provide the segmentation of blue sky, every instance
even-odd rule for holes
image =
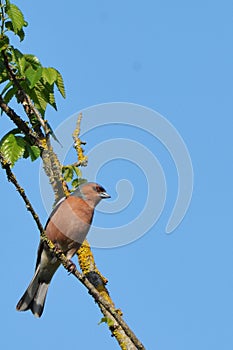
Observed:
[[[159,142],[134,129],[130,129],[130,137],[149,148],[161,163],[167,182],[167,195],[164,209],[158,221],[144,236],[130,244],[121,247],[108,249],[93,249],[99,268],[109,280],[109,290],[117,306],[122,309],[126,320],[144,344],[147,349],[172,350],[196,349],[229,350],[233,348],[233,305],[232,301],[233,289],[232,180],[233,176],[232,147],[232,12],[233,6],[231,2],[151,0],[142,2],[124,1],[71,1],[63,6],[53,0],[36,2],[30,7],[26,0],[14,2],[22,9],[29,24],[25,41],[21,47],[22,51],[37,55],[44,66],[53,66],[60,70],[65,80],[67,97],[64,101],[58,96],[58,114],[49,108],[47,117],[55,128],[72,115],[94,105],[112,102],[126,102],[138,104],[157,111],[173,125],[183,138],[191,156],[194,172],[194,187],[192,200],[187,213],[179,227],[169,236],[164,231],[175,202],[177,191],[177,172],[170,155]],[[26,350],[54,346],[59,350],[68,345],[82,349],[118,349],[116,342],[111,338],[105,325],[98,325],[101,315],[86,290],[61,268],[57,273],[50,287],[44,313],[41,319],[35,319],[31,313],[19,313],[15,311],[15,305],[32,277],[39,236],[34,223],[26,211],[12,185],[6,181],[5,174],[1,171],[2,217],[1,285],[2,289],[0,322],[2,326],[1,347],[7,349],[17,348]],[[131,181],[134,188],[134,196],[127,211],[109,215],[100,212],[96,214],[95,224],[105,227],[125,224],[140,213],[147,189],[145,174],[132,163],[126,164],[124,160],[115,160],[103,166],[97,180],[116,198],[116,182],[123,178]],[[14,169],[45,224],[47,216],[40,194],[39,177],[39,161],[31,164],[20,161]],[[85,136],[87,152],[101,142],[110,138],[129,137],[126,128],[98,128]],[[12,125],[4,116],[0,119],[2,134]]]

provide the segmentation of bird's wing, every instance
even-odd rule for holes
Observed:
[[[44,228],[46,231],[46,228],[51,218],[55,213],[58,209],[63,201],[67,199],[67,197],[62,197],[57,203],[53,210],[52,211],[45,225],[45,228]]]
[[[36,270],[39,264],[40,264],[42,252],[44,248],[44,244],[41,240],[40,242],[37,253],[37,257],[35,270]]]
[[[56,205],[52,211],[45,225],[44,229],[46,230],[46,229],[51,218],[55,213],[66,198],[67,197],[62,197],[57,203]],[[43,242],[41,240],[38,248],[37,255],[36,265],[35,269],[37,269],[37,268],[40,263],[41,259],[41,255],[45,246]]]

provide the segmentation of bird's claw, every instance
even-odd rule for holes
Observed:
[[[68,273],[69,275],[75,271],[76,269],[76,265],[72,262],[70,262],[67,267],[68,271]]]
[[[54,246],[54,250],[55,254],[60,255],[63,253],[62,250],[58,247],[59,246],[55,244]]]

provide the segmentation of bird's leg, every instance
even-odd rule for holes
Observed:
[[[69,274],[73,273],[76,269],[76,265],[70,260],[67,265],[68,274]],[[54,250],[57,256],[58,255],[64,254],[66,253],[62,251],[58,245],[58,244],[55,243],[54,246],[55,246]],[[69,259],[68,255],[67,258]]]
[[[54,243],[54,251],[56,255],[60,256],[63,252],[60,248],[58,244],[56,243]]]
[[[68,273],[69,275],[75,271],[76,269],[76,265],[71,261],[69,261],[67,268],[68,269]]]

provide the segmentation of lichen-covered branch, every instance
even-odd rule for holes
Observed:
[[[43,167],[45,172],[49,179],[53,189],[55,197],[55,205],[62,197],[66,196],[69,196],[70,192],[69,191],[66,183],[62,175],[62,168],[61,164],[58,159],[57,155],[54,153],[49,137],[46,137],[46,149],[44,149],[41,156],[43,161]]]
[[[97,289],[99,293],[102,297],[115,311],[119,316],[123,316],[121,310],[116,309],[115,305],[110,296],[110,294],[106,287],[107,279],[101,274],[96,265],[93,254],[91,251],[89,244],[86,239],[80,248],[77,253],[80,267],[83,273],[91,283]],[[132,350],[137,349],[129,336],[127,336],[124,330],[108,310],[101,303],[99,306],[107,322],[109,329],[118,342],[122,350]]]
[[[79,166],[85,166],[87,165],[88,157],[84,155],[84,151],[83,150],[82,145],[85,144],[80,138],[80,126],[82,118],[82,113],[80,113],[78,117],[76,127],[73,133],[74,147],[76,151],[77,155],[78,161]]]

